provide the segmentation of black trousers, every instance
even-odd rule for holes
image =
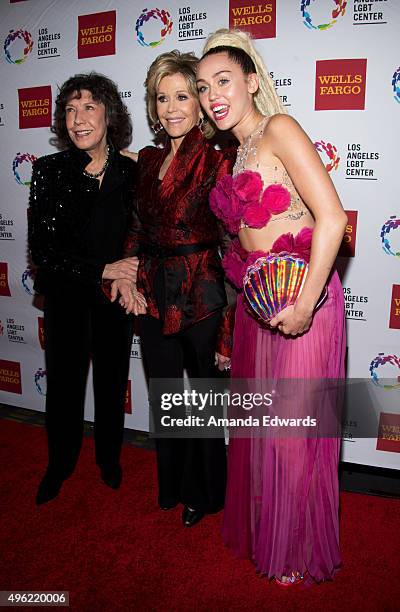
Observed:
[[[169,439],[157,438],[156,442],[159,494],[159,506],[168,506],[180,502],[192,508],[206,512],[216,512],[223,508],[224,503],[226,479],[226,455],[224,439]],[[203,378],[212,378],[216,374],[214,360],[217,334],[222,314],[218,312],[177,334],[169,336],[163,335],[161,322],[153,317],[146,315],[139,317],[139,327],[142,342],[141,346],[148,378],[181,378],[185,367],[190,377]]]
[[[79,456],[83,436],[84,402],[89,363],[92,357],[95,410],[94,433],[96,463],[102,468],[111,469],[118,465],[123,438],[124,418],[124,406],[129,367],[130,353],[133,331],[133,317],[127,316],[118,303],[111,303],[101,294],[99,289],[83,289],[73,284],[58,288],[45,296],[44,317],[46,369],[47,373],[46,424],[48,438],[49,472],[56,477],[66,479],[73,471]]]

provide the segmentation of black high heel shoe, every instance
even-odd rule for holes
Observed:
[[[191,527],[198,523],[205,515],[204,511],[192,509],[187,506],[185,506],[182,513],[182,522],[185,527]]]

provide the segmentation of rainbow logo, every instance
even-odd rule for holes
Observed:
[[[400,227],[400,219],[397,219],[395,215],[393,215],[384,224],[381,229],[380,235],[383,249],[386,254],[394,256],[400,258],[400,251],[395,251],[392,247],[389,238],[390,233],[396,230]]]
[[[328,29],[332,27],[336,22],[338,17],[344,15],[347,3],[347,0],[332,0],[335,6],[331,13],[331,19],[325,23],[323,23],[316,25],[314,24],[312,19],[310,6],[312,2],[315,2],[319,0],[301,0],[301,4],[300,9],[303,19],[304,25],[310,29],[318,30],[323,31]]]
[[[400,373],[399,371],[397,377],[394,377],[395,382],[392,384],[388,384],[382,383],[380,378],[378,374],[378,369],[388,364],[395,367],[400,371],[400,358],[395,355],[386,355],[383,353],[379,353],[371,362],[369,369],[372,381],[375,385],[380,387],[388,391],[400,388]],[[388,381],[388,378],[383,379]]]
[[[5,40],[4,45],[4,51],[7,62],[13,64],[21,64],[27,59],[33,48],[33,40],[31,35],[28,31],[21,29],[17,30],[11,30]],[[19,56],[17,57],[12,54],[14,44],[16,40],[23,41],[25,45],[22,52],[22,57]]]
[[[41,368],[39,368],[36,372],[34,376],[34,380],[35,384],[37,390],[40,395],[45,396],[46,394],[46,371]]]
[[[36,294],[33,287],[34,280],[34,276],[33,271],[29,268],[27,268],[23,273],[21,279],[22,284],[27,294],[33,296]]]
[[[400,66],[394,73],[392,79],[392,87],[394,95],[394,99],[399,103],[400,103]]]
[[[322,140],[314,143],[314,147],[320,154],[323,153],[328,158],[328,162],[325,163],[325,167],[329,174],[333,170],[337,170],[340,160],[336,147],[332,143],[327,143]]]
[[[26,174],[30,173],[29,174],[29,178],[32,171],[32,165],[37,158],[33,155],[29,153],[22,153],[18,152],[12,163],[12,168],[15,179],[18,184],[27,186],[29,187],[31,183],[31,178],[28,180],[24,180],[21,176],[21,170],[20,166],[26,170]],[[29,164],[29,169],[28,171],[27,164]]]
[[[135,29],[138,41],[141,46],[156,47],[160,45],[168,34],[171,34],[173,25],[170,14],[167,10],[155,8],[150,10],[144,9],[142,13],[136,21]],[[151,20],[156,20],[160,22],[160,39],[152,41],[147,41],[143,33],[144,26]]]

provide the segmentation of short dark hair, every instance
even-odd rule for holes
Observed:
[[[221,45],[219,46],[213,47],[206,52],[202,57],[201,60],[210,55],[223,53],[227,54],[229,59],[240,66],[244,74],[246,75],[258,72],[252,59],[243,49],[236,47],[225,45]]]
[[[54,120],[51,130],[55,135],[53,142],[59,149],[68,149],[74,146],[68,134],[65,118],[66,116],[65,109],[67,102],[73,98],[80,98],[82,90],[87,90],[92,94],[93,100],[104,104],[107,122],[107,139],[116,150],[124,149],[130,144],[132,136],[132,123],[128,110],[119,95],[117,86],[110,78],[95,72],[84,74],[77,74],[69,78],[60,88],[55,104]]]

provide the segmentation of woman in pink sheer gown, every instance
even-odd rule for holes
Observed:
[[[332,269],[346,224],[346,217],[333,185],[311,142],[297,122],[286,114],[263,63],[247,34],[220,29],[208,39],[196,75],[201,105],[221,130],[231,130],[240,143],[233,175],[225,177],[212,192],[211,207],[235,238],[224,260],[226,275],[239,288],[233,341],[232,378],[267,380],[295,379],[299,381],[344,378],[345,339],[343,291],[336,271]],[[339,436],[299,437],[282,438],[251,435],[245,439],[233,436],[229,446],[229,467],[223,531],[224,542],[239,556],[251,558],[257,570],[285,586],[308,582],[320,582],[331,579],[341,563],[338,526],[338,468],[340,441]],[[269,326],[262,326],[250,313],[241,289],[247,267],[265,253],[291,253],[309,262],[308,274],[302,291],[295,304],[287,307],[272,319]],[[308,406],[299,394],[290,407],[299,417],[307,414]],[[326,286],[327,296],[321,307],[315,308]],[[317,408],[322,413],[330,408],[323,403]]]

